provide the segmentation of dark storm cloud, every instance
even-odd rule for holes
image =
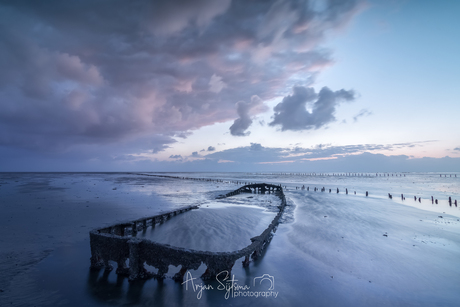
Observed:
[[[331,63],[330,52],[319,48],[326,32],[343,27],[360,8],[360,0],[325,1],[323,7],[315,7],[304,1],[215,1],[211,0],[179,1],[125,1],[75,0],[25,1],[0,1],[0,114],[0,145],[38,150],[65,150],[77,144],[103,144],[132,141],[154,135],[187,137],[188,131],[218,122],[233,120],[239,116],[232,131],[237,135],[245,134],[251,122],[250,116],[263,110],[255,108],[235,110],[235,102],[248,100],[256,94],[263,101],[271,98],[284,91],[292,76],[311,77],[312,71]],[[162,150],[171,141],[165,138],[166,143],[158,142],[152,151]],[[286,125],[282,113],[274,121]],[[320,124],[330,119],[316,120]]]
[[[236,105],[239,118],[234,121],[234,122],[230,128],[230,133],[235,136],[247,136],[251,133],[249,132],[245,132],[245,130],[249,128],[249,127],[252,123],[252,120],[248,114],[248,112],[250,108],[250,104],[243,101],[239,101]]]
[[[139,144],[137,147],[132,145],[131,146],[139,151],[145,151],[146,148],[149,152],[153,153],[157,153],[171,147],[169,145],[177,142],[176,140],[169,136],[160,135],[156,134],[156,135],[146,137],[137,139],[134,141]],[[146,147],[139,146],[143,145]]]
[[[222,0],[218,1],[212,0],[196,0],[192,1],[188,0],[178,0],[174,1],[168,0],[156,0],[146,4],[146,16],[148,28],[154,33],[160,35],[166,35],[176,33],[191,25],[195,26],[199,29],[205,29],[207,25],[211,22],[213,18],[225,12],[228,8],[230,6],[231,0]]]
[[[289,130],[301,130],[318,129],[331,122],[335,121],[334,113],[337,105],[343,101],[350,101],[354,99],[354,92],[345,90],[333,91],[324,86],[317,95],[312,87],[303,87],[297,86],[293,88],[293,94],[285,97],[279,104],[274,107],[275,112],[273,121],[268,124],[271,126],[280,125],[282,131]],[[312,111],[307,111],[307,104],[312,104]]]
[[[262,100],[257,96],[255,95],[251,97],[251,101],[247,103],[243,101],[236,102],[237,111],[239,118],[234,121],[233,125],[229,128],[232,135],[237,136],[247,136],[251,133],[248,131],[246,131],[252,123],[253,121],[251,118],[251,112],[257,113],[261,111],[258,110],[265,110]]]

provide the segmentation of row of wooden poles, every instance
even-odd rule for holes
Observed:
[[[178,179],[188,180],[203,181],[208,182],[225,183],[229,183],[241,185],[261,184],[262,183],[252,182],[240,181],[228,180],[205,178],[188,177],[178,176],[161,175],[145,174],[141,174],[141,175],[157,177],[171,178]],[[279,187],[282,184],[278,184]]]
[[[449,206],[452,206],[453,203],[457,208],[457,200],[452,201],[452,197],[449,197],[448,200]],[[321,189],[314,187],[314,192],[319,191],[324,192],[326,191],[325,187],[322,187]],[[303,187],[297,187],[296,185],[296,190],[300,189],[301,190],[305,190],[309,191],[309,187],[301,186]],[[436,199],[432,196],[431,195],[431,200],[432,204],[438,204],[438,199]],[[421,197],[414,196],[414,201],[419,201],[420,204],[421,202]],[[401,193],[401,200],[405,200],[405,196]],[[391,199],[393,198],[392,194],[388,193],[388,197]],[[336,188],[336,193],[340,192],[339,188]],[[348,194],[348,189],[346,188],[344,193]],[[369,195],[368,191],[365,192],[367,198],[368,194]],[[329,189],[329,193],[331,193],[333,189]],[[355,196],[356,195],[356,191],[354,191]],[[286,185],[285,188],[287,189]]]
[[[321,189],[314,187],[314,189],[312,189],[316,192],[317,191],[325,192],[327,188],[323,187]],[[296,190],[300,189],[301,190],[305,190],[309,191],[310,190],[309,187],[306,187],[306,189],[304,185],[301,187],[297,187],[296,185]],[[336,190],[337,195],[339,192],[340,194],[340,191],[338,187]],[[369,195],[368,191],[365,192],[366,196],[368,196]],[[348,194],[348,190],[346,187],[345,192],[347,194]],[[329,189],[329,193],[333,192],[332,191],[332,189]],[[355,196],[356,195],[356,191],[354,191]],[[286,189],[288,188],[286,187],[285,187]]]
[[[358,173],[354,172],[338,173],[318,173],[314,172],[310,173],[287,173],[281,172],[283,173],[257,173],[255,174],[262,175],[273,175],[296,176],[323,176],[321,177],[329,176],[352,177],[406,177],[406,174],[402,173],[375,173],[375,176],[374,175],[374,173]],[[455,174],[439,174],[440,177],[455,177],[456,179],[457,175]]]
[[[449,196],[448,200],[449,206],[453,207],[452,206],[452,203],[454,203],[455,207],[457,207],[457,201],[455,198],[454,202],[452,202],[452,198]],[[431,195],[431,200],[432,204],[438,204],[438,199],[436,199],[432,196]],[[391,199],[393,198],[392,194],[388,193],[388,197]],[[401,196],[401,200],[405,200],[405,197],[402,193]],[[418,197],[418,200],[420,204],[421,202],[421,197]],[[415,195],[414,197],[414,201],[417,201],[417,197]]]
[[[175,176],[161,175],[157,175],[143,174],[149,176],[172,178],[187,180],[191,180],[211,182],[224,183],[230,183],[242,185],[259,184],[254,182],[238,181],[234,181],[230,180],[230,181],[220,179],[204,178],[189,177]],[[457,200],[452,201],[452,197],[449,197],[448,202],[451,207],[453,203],[457,208]],[[301,187],[295,187],[296,189],[305,190],[309,191],[309,187],[305,187],[304,185]],[[314,191],[318,191],[325,192],[326,190],[324,186],[321,189],[314,187]],[[431,196],[431,200],[432,204],[438,204],[438,200]],[[421,197],[414,196],[414,200],[416,201],[418,200],[421,204]],[[401,193],[401,200],[405,200],[405,196]],[[388,197],[391,199],[393,198],[392,194],[388,193]],[[339,187],[337,188],[335,193],[340,193]],[[366,197],[370,194],[367,190],[365,193]],[[346,188],[344,193],[348,194],[348,189]],[[291,173],[277,173],[279,174],[293,174]],[[332,189],[329,189],[329,193],[332,193]],[[287,190],[287,186],[283,187]],[[354,191],[355,196],[357,191]],[[277,185],[282,186],[281,183]],[[354,174],[353,172],[348,174]],[[298,173],[301,174],[303,173]],[[316,173],[311,173],[314,174]]]

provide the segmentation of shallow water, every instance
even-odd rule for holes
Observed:
[[[338,187],[340,197],[344,196],[346,188],[349,196],[365,197],[367,191],[370,198],[387,199],[389,193],[393,196],[392,201],[405,205],[435,212],[451,214],[460,217],[460,172],[444,173],[408,173],[356,173],[342,174],[330,173],[318,174],[296,173],[173,173],[168,175],[184,177],[224,179],[230,185],[237,181],[244,183],[264,183],[280,184],[285,188],[285,192],[299,189],[303,186],[310,188],[312,193],[315,187],[320,191],[324,186],[327,194],[331,188],[331,194],[336,194]],[[438,200],[438,205],[432,204],[431,196]],[[453,204],[454,200],[458,200],[458,208]],[[450,196],[452,200],[452,206],[447,202]],[[401,193],[406,199],[401,201]],[[415,195],[418,201],[413,201]],[[159,175],[163,173],[151,173]]]
[[[187,212],[174,217],[166,222],[154,227],[148,227],[145,231],[137,233],[137,237],[145,238],[156,242],[189,249],[207,251],[220,252],[226,252],[240,250],[251,244],[250,238],[260,235],[272,221],[276,214],[272,212],[265,212],[265,209],[261,208],[238,205],[224,205],[217,203],[203,206],[198,209]]]
[[[42,246],[22,239],[23,245],[15,245],[17,250],[27,246],[37,249],[51,246],[53,252],[37,264],[17,274],[3,295],[4,301],[20,305],[54,306],[58,304],[76,306],[166,305],[171,306],[298,306],[456,306],[460,296],[458,289],[460,281],[460,220],[446,209],[458,215],[458,209],[447,205],[445,196],[457,197],[458,177],[443,177],[438,180],[435,174],[410,174],[397,178],[279,175],[223,173],[187,173],[183,177],[220,178],[228,183],[150,177],[131,174],[61,174],[0,176],[0,194],[10,201],[6,207],[12,214],[3,231],[25,229],[32,220],[18,220],[16,214],[32,211],[39,225],[21,233],[16,238],[37,233]],[[89,245],[88,230],[107,223],[147,216],[184,205],[197,204],[203,209],[191,211],[194,216],[183,214],[183,220],[173,218],[156,229],[166,226],[156,239],[210,249],[221,249],[220,240],[201,240],[196,238],[208,238],[210,229],[221,229],[221,234],[213,233],[217,237],[234,230],[244,237],[260,231],[254,225],[264,225],[276,212],[266,195],[246,195],[228,198],[228,203],[215,202],[214,198],[242,185],[230,181],[238,181],[280,183],[287,186],[288,219],[279,226],[263,257],[244,268],[238,260],[232,271],[238,284],[250,287],[247,293],[269,293],[269,280],[259,283],[257,278],[268,274],[273,277],[275,297],[249,297],[219,289],[219,281],[202,284],[214,288],[201,292],[192,290],[190,282],[181,285],[168,278],[162,282],[155,280],[130,283],[113,272],[89,271]],[[387,198],[387,192],[438,196],[443,202],[427,211],[416,206],[431,206],[431,202],[418,203]],[[340,193],[294,190],[302,184],[333,189],[339,187]],[[204,268],[189,273],[196,283],[201,284],[199,277]],[[51,220],[44,218],[42,209],[53,213]],[[352,191],[356,188],[357,194],[343,194],[345,187]],[[55,228],[52,239],[46,237],[51,227]],[[168,276],[172,276],[179,268],[171,267]],[[190,230],[198,232],[185,239]],[[56,221],[65,217],[68,223]],[[210,223],[199,225],[203,219]],[[368,189],[370,197],[363,195]]]

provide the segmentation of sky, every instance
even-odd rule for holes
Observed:
[[[460,1],[399,0],[318,0],[308,1],[286,0],[271,1],[201,0],[110,1],[92,0],[0,1],[0,171],[240,171],[337,172],[460,171],[460,18]]]

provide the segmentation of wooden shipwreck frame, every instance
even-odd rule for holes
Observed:
[[[262,183],[245,185],[236,190],[220,196],[217,198],[226,198],[242,193],[275,193],[280,199],[279,211],[267,228],[258,236],[251,238],[251,243],[243,249],[230,252],[220,252],[200,251],[171,246],[167,244],[161,244],[148,239],[136,237],[137,232],[146,228],[165,221],[174,216],[193,209],[198,209],[198,206],[191,206],[128,222],[120,223],[90,231],[91,261],[91,268],[111,270],[113,268],[108,261],[114,261],[119,265],[115,273],[129,276],[129,280],[153,278],[164,278],[170,265],[182,267],[172,278],[177,281],[182,281],[187,270],[196,270],[204,263],[207,268],[201,278],[205,280],[213,278],[222,271],[228,271],[229,273],[237,260],[244,257],[243,266],[249,266],[250,256],[255,259],[259,256],[265,247],[269,243],[283,213],[286,205],[286,200],[282,186]],[[159,269],[156,274],[147,271],[144,267],[144,263]],[[127,265],[127,259],[129,259],[129,265]]]

